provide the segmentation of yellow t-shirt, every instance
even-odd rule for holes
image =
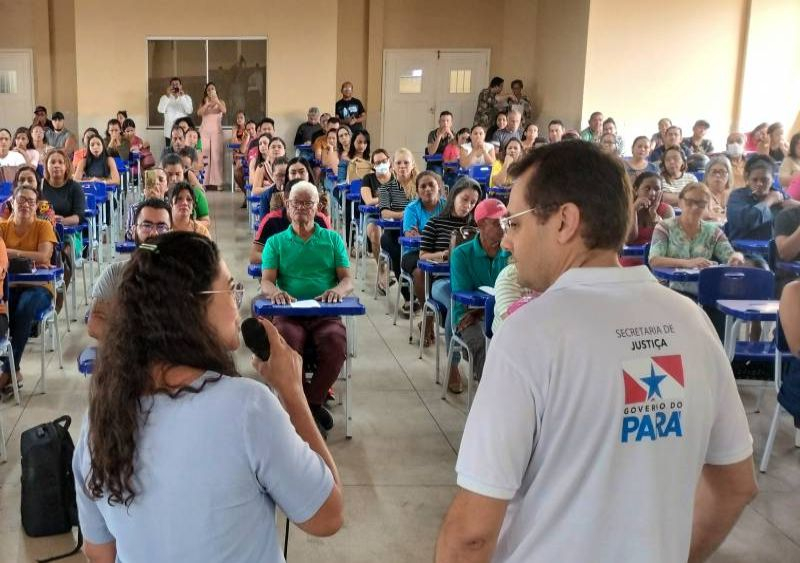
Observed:
[[[0,221],[0,233],[7,249],[27,251],[38,251],[40,243],[49,242],[55,245],[58,241],[54,228],[50,222],[42,219],[35,219],[33,225],[20,235],[11,220],[4,221]],[[54,289],[53,284],[45,284],[49,291],[54,294]],[[43,265],[37,264],[39,267]]]

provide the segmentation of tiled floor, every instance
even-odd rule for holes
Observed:
[[[346,525],[336,536],[326,539],[311,538],[294,528],[290,536],[289,561],[402,562],[430,561],[439,524],[454,492],[454,464],[465,418],[463,400],[441,402],[440,387],[433,383],[433,351],[419,361],[416,347],[407,343],[408,322],[394,326],[383,305],[358,289],[357,293],[367,306],[368,316],[357,319],[358,355],[353,364],[354,439],[345,441],[342,407],[333,409],[338,422],[328,441],[345,483]],[[8,463],[0,465],[0,563],[25,562],[69,549],[72,539],[68,535],[37,539],[27,538],[21,528],[19,512],[20,487],[19,432],[66,413],[74,417],[73,436],[77,436],[86,403],[86,381],[77,372],[75,357],[90,341],[82,324],[73,323],[72,331],[64,336],[64,372],[59,371],[55,362],[49,362],[47,395],[32,395],[30,386],[24,389],[22,406],[6,403],[0,407],[10,456]],[[759,476],[761,490],[713,561],[718,562],[800,562],[800,450],[793,448],[793,432],[789,418],[783,418],[768,474]],[[239,198],[226,193],[209,193],[215,223],[214,234],[234,275],[245,279],[250,237]],[[762,449],[774,403],[773,393],[769,392],[763,412],[749,415],[758,455]],[[22,365],[27,385],[32,386],[38,372],[37,351],[32,345]],[[248,371],[247,354],[241,350],[237,357],[239,368]],[[752,408],[755,394],[745,391],[745,404]],[[247,280],[249,295],[256,294],[257,282]],[[83,561],[81,555],[64,561]],[[367,277],[375,276],[373,266]]]

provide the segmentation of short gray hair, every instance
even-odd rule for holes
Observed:
[[[304,193],[309,196],[311,200],[319,202],[319,193],[317,187],[311,183],[307,181],[300,181],[295,184],[291,187],[289,195],[289,199],[290,199],[297,194]]]
[[[320,111],[318,107],[314,106],[313,106],[309,108],[307,113],[309,114],[318,115],[320,114]]]

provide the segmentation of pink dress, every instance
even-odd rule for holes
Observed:
[[[203,162],[207,163],[205,172],[204,185],[220,186],[223,181],[223,172],[222,172],[224,153],[224,141],[222,129],[222,121],[223,113],[219,112],[207,113],[203,116],[200,128],[200,133],[202,144],[202,150]]]

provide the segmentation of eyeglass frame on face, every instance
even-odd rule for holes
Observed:
[[[554,203],[553,204],[543,205],[535,205],[525,210],[506,217],[499,218],[500,227],[504,235],[506,235],[515,227],[519,225],[511,220],[515,218],[530,213],[537,214],[537,215],[560,206],[562,204]]]
[[[686,202],[687,206],[694,207],[700,210],[706,210],[710,204],[710,200],[700,200],[692,198],[685,197],[681,200]]]
[[[245,291],[245,286],[243,282],[234,280],[231,280],[232,287],[225,290],[208,290],[197,292],[198,295],[206,295],[226,293],[231,293],[238,309],[242,305]]]
[[[164,234],[170,231],[171,227],[168,223],[161,222],[157,223],[153,223],[149,221],[145,221],[136,224],[136,229],[142,229],[144,232],[151,233],[155,230],[159,235]]]
[[[715,168],[709,171],[709,176],[713,175],[724,176],[728,176],[729,174],[728,170],[724,168]]]
[[[14,200],[15,205],[20,206],[25,206],[36,207],[37,203],[38,203],[38,199],[33,198],[19,197],[15,197]]]
[[[317,206],[319,202],[314,200],[302,201],[298,202],[297,200],[290,198],[288,201],[291,206],[296,209],[304,209],[308,210],[312,209]]]

